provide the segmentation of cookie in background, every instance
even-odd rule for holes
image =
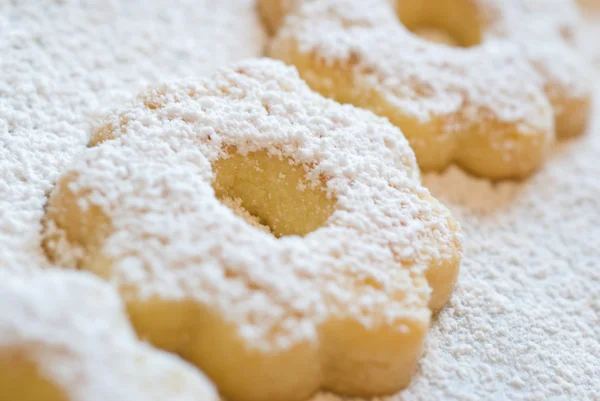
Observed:
[[[219,401],[218,394],[211,382],[199,371],[175,356],[156,349],[138,340],[127,318],[124,305],[116,292],[106,283],[88,273],[47,270],[20,276],[0,271],[0,304],[7,308],[0,316],[0,401],[165,401]]]
[[[274,34],[268,54],[298,67],[300,74],[314,90],[334,99],[369,109],[387,118],[404,132],[415,152],[421,169],[425,171],[439,171],[453,162],[475,174],[494,179],[526,177],[542,164],[555,136],[566,137],[582,133],[587,125],[591,105],[590,68],[576,47],[579,30],[579,15],[575,4],[568,0],[455,1],[427,0],[390,2],[386,0],[304,0],[291,1],[263,0],[260,7],[266,24]],[[447,44],[433,43],[417,35],[433,29],[444,31],[452,40],[441,39]]]

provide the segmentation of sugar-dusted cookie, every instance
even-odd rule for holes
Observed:
[[[108,285],[92,275],[61,271],[49,271],[26,277],[17,277],[0,274],[0,397],[3,401],[218,401],[219,397],[214,387],[200,372],[178,358],[138,341],[126,317],[125,309],[117,293]]]
[[[560,137],[581,133],[587,124],[591,100],[590,69],[575,49],[578,16],[576,7],[568,0],[263,0],[260,4],[265,21],[275,34],[268,53],[298,68],[300,74],[314,90],[339,101],[370,109],[401,128],[415,151],[420,167],[424,170],[441,170],[453,161],[476,174],[492,178],[516,178],[528,175],[541,163],[556,132]],[[446,37],[433,36],[434,41],[460,45],[454,47],[425,40],[414,33],[432,38],[432,27],[447,32]]]
[[[578,0],[578,3],[583,7],[591,10],[596,11],[600,10],[600,0]]]
[[[250,61],[222,70],[209,79],[160,85],[141,94],[134,103],[113,114],[93,136],[90,149],[59,180],[47,206],[45,246],[52,260],[96,273],[118,286],[138,334],[160,347],[179,354],[198,365],[216,384],[229,401],[271,400],[304,400],[320,388],[340,393],[366,396],[393,393],[407,384],[415,368],[430,319],[430,308],[439,309],[451,294],[458,272],[461,255],[461,231],[451,214],[422,187],[414,155],[400,131],[384,119],[349,105],[342,106],[311,91],[293,68],[267,59]]]

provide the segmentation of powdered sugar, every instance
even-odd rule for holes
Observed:
[[[600,353],[598,251],[600,216],[597,157],[600,152],[600,126],[597,118],[588,136],[560,145],[539,174],[526,182],[493,184],[473,178],[453,168],[441,176],[427,175],[424,182],[445,204],[450,206],[466,232],[466,253],[459,285],[449,306],[435,319],[420,369],[411,387],[393,400],[589,400],[600,399],[598,360]],[[72,158],[84,148],[94,118],[134,94],[140,85],[183,74],[192,75],[234,58],[258,54],[262,46],[257,20],[249,8],[222,1],[138,1],[115,2],[35,1],[0,2],[0,198],[0,264],[16,270],[49,265],[40,246],[40,224],[47,191]],[[591,53],[597,49],[597,35],[585,42]],[[342,398],[320,394],[315,401],[338,401]],[[226,3],[220,19],[213,6]],[[176,54],[172,48],[188,41]],[[221,24],[229,28],[216,31]]]
[[[287,21],[273,42],[273,53],[282,54],[295,41],[301,53],[315,53],[317,58],[328,64],[356,65],[356,80],[369,80],[365,85],[374,87],[384,95],[387,101],[408,115],[424,122],[436,116],[451,114],[467,109],[464,114],[477,119],[484,108],[507,121],[520,121],[535,131],[549,130],[549,120],[543,112],[546,103],[535,84],[536,76],[510,45],[486,46],[478,47],[476,51],[433,45],[409,34],[398,21],[392,6],[384,0],[355,1],[335,0],[329,1],[306,2]]]
[[[600,235],[600,189],[597,156],[600,151],[600,104],[596,102],[594,118],[587,136],[558,145],[543,170],[523,183],[494,183],[468,176],[455,167],[440,175],[428,174],[423,181],[437,198],[449,206],[464,228],[466,245],[465,256],[457,288],[449,304],[435,320],[418,374],[408,389],[396,396],[384,399],[391,401],[459,400],[464,401],[497,400],[535,401],[540,400],[600,400],[600,287],[598,239]],[[311,401],[339,401],[337,396],[322,394]],[[583,37],[586,45],[597,46],[597,36]]]
[[[590,8],[585,10],[589,14],[589,18],[587,22],[584,26],[584,31],[583,40],[581,41],[581,45],[586,55],[593,63],[596,68],[600,68],[600,47],[594,40],[585,40],[585,38],[600,37],[600,22],[598,21],[600,14],[600,0],[589,0],[589,2],[585,3]]]
[[[424,123],[443,116],[452,117],[452,123],[442,124],[442,128],[458,136],[484,116],[496,118],[499,122],[516,123],[523,132],[553,132],[543,89],[554,107],[559,134],[568,134],[571,128],[564,104],[572,101],[585,103],[591,94],[586,83],[589,76],[588,66],[573,48],[577,33],[578,13],[572,3],[564,0],[540,1],[507,1],[483,0],[474,2],[474,17],[465,16],[461,24],[467,26],[481,25],[481,43],[468,49],[443,46],[426,42],[407,31],[398,21],[392,2],[385,0],[356,1],[352,0],[298,1],[286,8],[290,13],[272,43],[272,54],[288,61],[294,61],[294,51],[314,58],[315,62],[352,70],[353,98],[367,97],[372,90],[404,115]],[[325,93],[335,98],[336,92]]]
[[[89,275],[55,271],[24,278],[17,278],[0,273],[0,304],[7,308],[0,318],[0,363],[10,363],[10,358],[14,358],[16,369],[23,360],[34,364],[39,372],[71,400],[86,401],[129,400],[133,401],[164,400],[190,401],[199,399],[216,401],[218,397],[213,385],[202,375],[178,358],[156,350],[138,341],[127,319],[124,306],[116,293],[108,285]],[[50,297],[51,301],[40,299],[40,295]]]
[[[599,311],[598,307],[599,285],[597,244],[600,203],[596,200],[600,190],[597,181],[598,170],[595,156],[600,148],[597,117],[591,135],[577,142],[567,143],[557,148],[548,166],[529,182],[522,184],[507,183],[496,185],[464,176],[454,168],[442,176],[428,176],[425,180],[434,193],[453,205],[452,209],[467,226],[466,261],[459,285],[449,306],[440,316],[430,337],[430,346],[421,368],[421,375],[399,400],[416,400],[433,398],[470,400],[487,399],[533,400],[544,399],[569,399],[596,400],[600,395],[600,384],[597,379],[600,374]]]
[[[294,70],[278,62],[264,59],[242,63],[204,80],[187,80],[160,85],[141,94],[135,102],[109,117],[109,128],[98,131],[101,139],[114,138],[96,145],[65,173],[68,181],[60,183],[47,208],[49,219],[59,222],[49,230],[48,249],[60,258],[69,251],[62,238],[72,238],[78,255],[83,245],[86,251],[79,266],[93,266],[97,258],[112,261],[110,280],[123,289],[125,299],[159,297],[166,300],[194,299],[222,315],[246,336],[247,345],[270,349],[314,337],[320,323],[331,315],[355,318],[368,327],[404,319],[428,320],[427,290],[422,287],[424,268],[434,266],[454,270],[460,258],[460,233],[446,209],[429,200],[427,191],[420,186],[415,157],[399,130],[381,118],[351,106],[342,106],[310,91]],[[296,196],[297,207],[309,202],[302,199],[307,187],[322,186],[330,201],[312,202],[317,209],[335,203],[326,224],[302,238],[295,235],[276,238],[245,222],[218,201],[211,186],[214,162],[241,154],[239,164],[261,150],[274,159],[284,158],[298,165],[306,179]],[[81,208],[81,228],[75,228],[61,215]],[[106,234],[106,239],[72,234],[76,231]],[[86,218],[87,211],[98,208],[103,217]],[[54,249],[56,236],[61,238],[58,253]],[[303,219],[311,219],[314,211],[308,209]],[[78,207],[64,199],[73,195]],[[236,148],[233,155],[224,154],[224,149]],[[275,168],[267,163],[262,169]]]
[[[243,207],[241,198],[224,197],[220,199],[221,202],[234,212],[234,214],[241,218],[253,227],[257,228],[262,231],[267,233],[271,233],[270,227],[263,225],[258,217],[253,215],[249,213],[247,209]]]
[[[172,77],[203,75],[218,66],[242,58],[259,55],[262,50],[264,35],[251,0],[232,0],[215,2],[210,0],[179,0],[175,8],[170,0],[132,1],[100,0],[46,1],[25,0],[0,2],[0,144],[0,263],[7,268],[21,271],[49,264],[39,246],[41,226],[45,196],[62,169],[85,147],[93,124],[105,111],[135,94],[143,85]]]

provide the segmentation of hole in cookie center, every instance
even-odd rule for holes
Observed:
[[[447,32],[443,30],[436,28],[432,27],[422,26],[412,30],[413,33],[423,39],[435,43],[442,44],[454,47],[461,47],[460,43],[452,36]]]
[[[400,20],[408,29],[425,40],[457,47],[469,47],[479,45],[482,39],[482,30],[481,19],[475,2],[468,0],[397,0],[397,13]]]
[[[222,202],[250,224],[271,232],[276,237],[291,235],[303,236],[325,225],[327,220],[334,211],[336,200],[326,194],[324,181],[320,179],[315,182],[307,181],[305,166],[295,164],[289,159],[269,155],[264,150],[243,155],[231,150],[228,157],[220,159],[212,164],[216,175],[213,185],[216,195]]]

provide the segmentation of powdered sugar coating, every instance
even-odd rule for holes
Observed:
[[[542,85],[554,109],[557,134],[562,137],[581,133],[585,129],[591,108],[592,89],[589,84],[592,77],[592,70],[581,52],[580,44],[582,19],[574,0],[535,0],[524,1],[520,0],[506,1],[484,0],[484,12],[496,16],[489,19],[488,30],[484,31],[484,40],[497,38],[506,39],[518,45],[525,58],[533,65],[540,77]]]
[[[600,36],[600,24],[598,21],[598,17],[600,14],[600,1],[595,0],[591,0],[587,2],[583,2],[584,10],[589,14],[586,23],[582,25],[583,34],[580,42],[586,56],[597,69],[600,68],[600,47],[592,40],[585,40],[585,38],[595,38]]]
[[[431,328],[426,352],[413,385],[398,396],[385,399],[406,401],[507,399],[525,401],[553,398],[583,400],[600,398],[598,356],[600,352],[600,328],[598,318],[600,292],[595,239],[600,237],[600,212],[597,156],[600,151],[600,124],[596,123],[586,136],[561,144],[550,161],[532,181],[498,184],[474,178],[453,167],[442,175],[426,175],[425,184],[452,209],[467,233],[466,256],[456,295]],[[109,31],[103,21],[90,20],[96,4],[105,5],[107,1],[46,2],[46,8],[35,2],[0,2],[0,6],[15,8],[9,18],[4,8],[0,14],[0,32],[20,31],[26,40],[21,41],[31,58],[2,46],[2,77],[15,87],[10,97],[0,97],[5,111],[0,119],[0,136],[9,147],[0,158],[2,177],[0,181],[0,259],[5,267],[20,269],[51,265],[40,246],[40,223],[47,192],[72,157],[83,150],[89,134],[90,109],[115,106],[136,91],[138,79],[145,82],[181,74],[191,74],[240,55],[239,51],[258,52],[251,24],[237,23],[217,35],[209,21],[220,21],[209,4],[200,0],[171,2],[159,0],[127,1],[106,14],[115,21]],[[55,52],[73,36],[84,37],[60,53],[64,64],[40,63],[31,66],[32,59],[45,60],[44,55]],[[181,49],[182,55],[173,58],[173,35],[185,30],[194,34],[187,35],[191,48]],[[598,20],[588,23],[590,34],[585,44],[591,54],[597,54]],[[108,60],[105,66],[95,74],[75,74],[101,58]],[[223,55],[200,62],[199,49],[211,48],[213,41],[217,47],[210,53]],[[26,84],[32,77],[46,83],[46,90],[38,92]],[[53,41],[40,44],[33,39],[36,28]],[[315,401],[339,401],[343,398],[323,393]],[[242,21],[253,21],[249,8],[238,13]],[[145,42],[149,49],[144,57],[135,44]],[[151,17],[163,14],[180,16],[174,20]],[[12,138],[2,129],[17,127]],[[121,32],[129,28],[128,41],[124,41]],[[0,45],[6,45],[7,36],[0,35]],[[120,53],[122,62],[112,61]],[[100,88],[90,82],[101,82]]]
[[[20,278],[4,273],[0,274],[0,304],[9,307],[0,317],[0,364],[10,362],[10,358],[25,359],[36,366],[42,376],[58,387],[68,400],[85,401],[120,401],[175,400],[179,401],[218,400],[217,392],[209,381],[200,373],[176,357],[156,350],[138,341],[127,319],[123,304],[115,291],[100,280],[88,274],[57,271],[49,271]],[[42,293],[46,298],[40,299]]]
[[[373,87],[392,99],[402,111],[425,122],[433,116],[460,113],[475,120],[490,112],[505,122],[519,122],[536,130],[552,130],[544,113],[545,101],[539,94],[540,86],[550,92],[576,99],[588,99],[591,93],[587,83],[591,73],[582,58],[573,48],[578,31],[579,14],[571,0],[533,1],[512,0],[508,1],[482,0],[474,2],[480,21],[464,21],[465,24],[482,24],[482,44],[466,49],[454,48],[428,43],[411,34],[399,23],[392,2],[385,0],[354,1],[350,0],[327,0],[323,1],[300,1],[283,3],[282,9],[290,13],[273,43],[273,54],[284,52],[290,41],[295,41],[299,50],[304,53],[314,52],[322,62],[332,64],[354,64],[358,79],[370,80]],[[558,117],[563,111],[555,108]]]
[[[23,0],[0,2],[0,115],[0,246],[0,263],[3,269],[20,272],[50,265],[41,247],[41,221],[47,196],[61,172],[86,145],[93,125],[108,109],[129,99],[148,84],[159,80],[208,74],[217,67],[243,58],[260,56],[264,46],[264,33],[252,0],[180,0],[175,7],[170,0],[89,0],[55,1]]]
[[[326,64],[356,65],[357,80],[366,81],[386,96],[387,100],[407,114],[423,122],[428,121],[434,116],[460,113],[469,121],[478,121],[487,111],[507,122],[520,122],[526,132],[528,126],[533,131],[552,131],[547,114],[546,102],[537,85],[538,77],[520,55],[517,49],[509,43],[496,43],[479,46],[475,49],[450,48],[426,42],[413,35],[399,23],[392,5],[384,0],[355,1],[351,0],[304,1],[288,18],[272,44],[272,52],[276,54],[283,53],[290,47],[290,42],[295,42],[300,52],[305,53],[315,52],[317,58]],[[448,130],[457,131],[456,126],[447,125]]]
[[[238,197],[238,198],[225,197],[220,199],[221,202],[230,209],[231,209],[234,214],[242,218],[246,222],[251,225],[267,233],[272,233],[271,227],[262,224],[259,218],[249,213],[247,209],[243,207],[242,199]]]
[[[110,233],[100,249],[101,259],[113,262],[109,279],[124,291],[125,298],[195,299],[235,323],[249,345],[263,349],[285,348],[298,341],[316,337],[316,328],[328,316],[352,316],[368,327],[404,319],[426,322],[428,291],[422,279],[427,266],[438,265],[454,269],[460,258],[460,234],[447,210],[429,199],[427,190],[420,186],[414,155],[399,131],[382,119],[351,106],[341,106],[310,91],[294,70],[274,61],[258,59],[220,72],[210,79],[164,84],[142,94],[135,103],[111,116],[106,127],[98,132],[99,140],[111,138],[88,150],[82,159],[66,172],[68,190],[75,194],[79,209],[99,208],[110,223]],[[326,192],[338,201],[327,225],[305,236],[274,237],[246,222],[217,200],[210,185],[213,175],[210,163],[226,156],[223,149],[233,146],[243,155],[265,150],[274,157],[288,158],[304,167],[310,185],[325,185]],[[69,234],[51,217],[63,213],[51,197],[48,247],[54,256],[86,265],[99,255],[89,253],[89,244],[68,242]],[[54,198],[60,200],[61,184]],[[96,226],[92,232],[105,230]]]

